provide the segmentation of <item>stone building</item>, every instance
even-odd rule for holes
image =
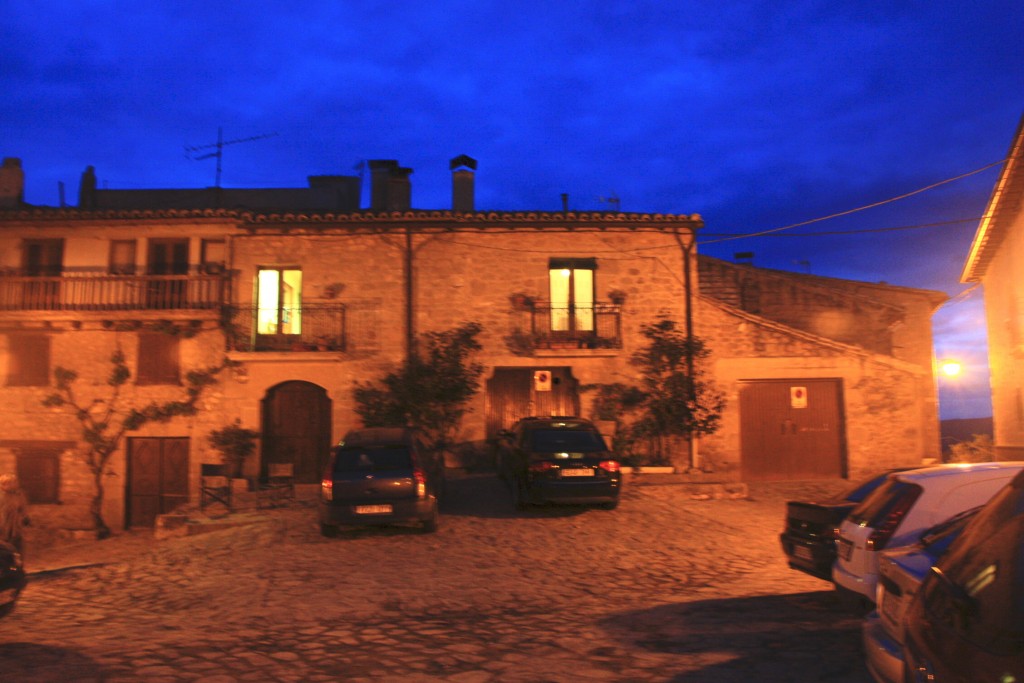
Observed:
[[[710,340],[715,354],[714,376],[726,390],[731,409],[726,412],[722,429],[703,446],[707,458],[726,461],[726,469],[738,468],[743,479],[809,478],[839,476],[858,477],[876,469],[915,464],[938,456],[939,434],[937,397],[933,369],[931,315],[947,298],[938,292],[763,269],[700,256],[700,335]]]
[[[1021,360],[1024,354],[1024,287],[1020,275],[1024,262],[1024,143],[1024,117],[1022,117],[1001,172],[975,235],[961,278],[964,283],[981,283],[984,287],[993,411],[994,445],[999,459],[1012,460],[1024,459],[1024,366]]]
[[[134,376],[118,400],[133,407],[182,399],[187,373],[233,361],[201,395],[196,415],[148,424],[127,434],[105,477],[105,517],[113,528],[150,525],[156,516],[197,497],[200,465],[219,462],[208,441],[209,431],[237,421],[261,433],[258,456],[246,464],[245,475],[258,478],[270,463],[291,463],[298,482],[317,483],[329,445],[358,423],[351,392],[356,382],[377,379],[400,364],[417,335],[472,321],[482,324],[484,382],[463,425],[463,457],[486,457],[486,440],[524,414],[591,414],[587,384],[634,381],[637,371],[628,361],[641,342],[640,327],[664,313],[681,323],[688,318],[713,350],[713,375],[728,398],[722,429],[676,463],[737,479],[848,475],[938,455],[938,437],[929,318],[941,294],[766,271],[696,257],[693,237],[702,224],[699,215],[481,211],[474,206],[475,161],[464,156],[452,160],[452,209],[413,210],[410,171],[392,160],[369,161],[370,207],[359,208],[359,177],[312,176],[309,187],[277,190],[100,190],[87,168],[76,209],[24,206],[20,163],[5,162],[0,181],[0,362],[5,432],[0,442],[0,471],[16,470],[28,487],[37,520],[63,527],[85,526],[92,480],[80,457],[82,429],[68,411],[43,405],[58,365],[79,372],[76,393],[99,411],[110,401],[110,355],[121,349]],[[536,383],[537,373],[550,375],[551,383]]]

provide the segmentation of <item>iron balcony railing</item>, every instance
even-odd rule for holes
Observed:
[[[531,319],[530,330],[534,348],[622,348],[621,314],[621,306],[613,303],[597,302],[588,306],[556,305],[546,301],[534,301],[530,307]]]
[[[344,351],[346,347],[346,326],[345,305],[340,303],[322,304],[303,303],[300,307],[281,309],[261,309],[256,306],[231,309],[229,333],[232,349],[238,351]]]
[[[9,275],[0,273],[0,311],[127,311],[205,309],[217,309],[223,305],[227,289],[226,276],[219,274],[153,275],[119,275],[80,273],[68,273],[58,276],[37,276]]]

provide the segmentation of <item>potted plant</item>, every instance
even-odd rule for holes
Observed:
[[[523,292],[517,292],[510,295],[510,302],[515,309],[520,310],[525,310],[529,309],[534,305],[535,301],[533,297]]]
[[[620,305],[624,304],[627,296],[626,292],[622,290],[618,289],[614,289],[610,291],[609,290],[608,295],[609,299],[613,304]]]
[[[212,430],[209,435],[209,440],[213,448],[220,453],[228,476],[232,478],[238,478],[242,476],[244,462],[256,449],[256,439],[261,435],[256,431],[242,427],[240,419],[236,418],[234,422],[220,429]]]

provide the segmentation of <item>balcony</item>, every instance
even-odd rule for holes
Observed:
[[[222,306],[227,291],[226,276],[221,274],[155,275],[114,275],[94,273],[66,273],[59,276],[31,276],[0,274],[0,311],[66,311],[71,312],[104,311],[154,311],[218,309]]]
[[[301,308],[278,310],[266,310],[255,307],[243,307],[233,311],[229,335],[232,350],[245,352],[344,351],[346,346],[345,304],[332,303],[328,304],[302,304]]]
[[[621,306],[613,303],[596,302],[590,306],[554,306],[548,301],[536,301],[529,305],[530,323],[530,333],[533,347],[537,349],[615,349],[622,347]]]

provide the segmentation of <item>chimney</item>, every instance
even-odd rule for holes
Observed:
[[[17,207],[23,204],[24,196],[24,175],[19,158],[8,157],[3,159],[2,166],[0,166],[0,208],[10,208]]]
[[[390,168],[387,184],[387,198],[385,210],[389,212],[398,211],[408,211],[411,207],[411,182],[409,178],[413,171],[411,168],[399,167]]]
[[[90,165],[86,168],[81,177],[78,200],[78,207],[81,209],[92,209],[96,208],[96,190],[97,182],[94,167]]]
[[[370,210],[380,212],[405,211],[411,208],[411,185],[409,177],[413,171],[409,168],[399,167],[397,160],[370,160],[368,164],[370,169]]]
[[[471,212],[475,210],[475,199],[474,195],[475,173],[477,166],[476,160],[466,155],[461,155],[450,160],[450,169],[452,173],[452,210],[456,212]]]
[[[370,209],[373,211],[387,211],[388,183],[391,169],[396,168],[398,163],[396,160],[370,160],[368,163],[370,170]]]

